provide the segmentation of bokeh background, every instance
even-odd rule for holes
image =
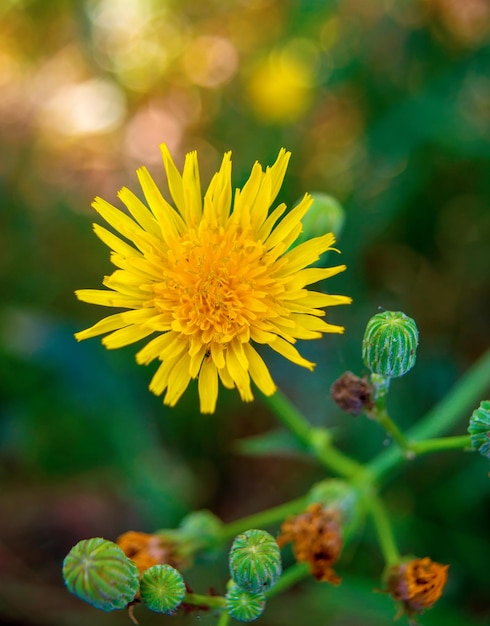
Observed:
[[[353,295],[354,304],[330,311],[330,321],[344,325],[347,333],[302,346],[303,352],[319,364],[312,375],[267,354],[275,378],[315,424],[337,428],[339,446],[364,461],[385,446],[384,434],[365,419],[342,415],[329,398],[329,385],[346,368],[364,374],[359,348],[366,320],[381,307],[403,311],[417,320],[422,340],[415,370],[393,384],[390,410],[406,428],[432,407],[490,344],[490,6],[487,0],[82,0],[2,0],[0,7],[0,264],[2,291],[0,318],[0,624],[20,625],[128,624],[125,613],[103,615],[65,592],[59,571],[64,554],[80,539],[97,535],[112,539],[129,528],[147,531],[175,525],[188,510],[208,507],[227,522],[298,496],[325,474],[301,455],[257,454],[260,447],[236,443],[276,427],[261,402],[243,406],[233,393],[222,393],[215,416],[198,415],[195,389],[190,389],[176,409],[169,410],[147,391],[152,371],[134,364],[135,347],[107,352],[96,339],[77,345],[72,333],[96,322],[105,311],[76,301],[74,289],[100,286],[102,276],[111,272],[107,249],[93,236],[91,201],[96,194],[116,203],[116,191],[125,184],[137,191],[135,168],[145,163],[165,189],[158,144],[166,142],[180,165],[186,152],[197,148],[205,184],[228,149],[233,150],[235,186],[243,184],[255,160],[271,165],[282,145],[294,153],[280,198],[291,206],[306,191],[333,194],[344,206],[347,218],[338,243],[349,270],[328,282],[330,292]],[[490,618],[489,467],[480,456],[448,452],[417,460],[391,476],[384,491],[401,550],[451,564],[449,582],[441,602],[421,620],[428,625],[488,624]],[[270,603],[261,624],[280,626],[303,624],[391,625],[395,610],[389,597],[378,592],[383,564],[372,530],[367,527],[346,550],[337,570],[345,582],[338,588],[309,583]],[[226,564],[220,559],[188,575],[196,592],[223,591]],[[174,624],[215,623],[208,615],[172,617]],[[169,622],[141,608],[137,614],[142,624]],[[464,433],[468,422],[463,419],[453,433]]]

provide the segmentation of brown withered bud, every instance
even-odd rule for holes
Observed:
[[[182,567],[182,560],[179,558],[176,545],[160,536],[136,531],[128,531],[117,538],[116,542],[127,556],[135,563],[141,575],[148,569],[153,566],[159,564],[168,564],[176,568]]]
[[[330,391],[332,398],[335,402],[342,410],[351,414],[357,416],[363,412],[372,410],[374,406],[373,401],[374,389],[366,378],[360,378],[348,370],[332,384]]]
[[[281,526],[281,532],[277,539],[277,544],[281,547],[288,543],[292,543],[294,556],[298,562],[308,563],[312,574],[316,580],[331,583],[337,585],[341,580],[335,573],[332,566],[340,556],[343,544],[341,533],[341,522],[339,513],[331,509],[324,509],[320,503],[312,503],[306,511],[296,516],[286,519]]]
[[[387,591],[391,594],[395,601],[402,603],[402,611],[409,617],[421,613],[425,610],[431,608],[441,595],[447,580],[448,565],[442,565],[432,561],[429,557],[415,559],[393,566],[389,571],[386,579]]]

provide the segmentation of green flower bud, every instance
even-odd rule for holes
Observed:
[[[314,201],[310,208],[302,220],[303,230],[296,243],[301,243],[313,237],[319,236],[331,232],[338,237],[343,227],[345,220],[345,212],[341,204],[332,196],[320,192],[316,192],[311,194]]]
[[[482,401],[478,409],[474,411],[470,419],[470,423],[468,428],[468,432],[471,436],[471,443],[472,447],[480,452],[484,456],[490,459],[490,401]]]
[[[211,543],[219,538],[223,524],[219,518],[209,511],[205,510],[192,512],[183,518],[179,526],[179,533],[183,534],[187,537],[195,537],[201,543]]]
[[[245,622],[254,621],[260,617],[265,609],[266,599],[264,593],[251,593],[245,590],[232,581],[230,582],[226,596],[227,610],[231,617],[238,621]]]
[[[416,359],[416,352],[419,340],[419,334],[415,321],[401,312],[386,311],[373,316],[367,324],[362,345],[362,355],[365,365],[374,373],[389,378],[403,376],[414,366]]]
[[[168,614],[172,614],[182,602],[186,593],[186,587],[182,575],[174,568],[167,564],[158,564],[151,567],[142,574],[140,585],[140,595],[142,600],[150,610],[161,613]]]
[[[229,557],[230,570],[233,581],[243,589],[251,593],[263,592],[268,589],[272,588],[281,574],[282,570],[280,551],[276,541],[270,534],[262,530],[249,530],[236,537],[232,545]]]
[[[63,575],[67,588],[78,597],[99,609],[109,611],[126,607],[135,597],[139,587],[139,572],[134,562],[127,557],[119,546],[114,543],[101,538],[93,538],[86,540],[82,540],[74,546],[64,560],[63,565]]]

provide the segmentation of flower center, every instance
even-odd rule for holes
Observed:
[[[212,342],[227,343],[237,336],[243,341],[250,340],[250,326],[260,316],[264,316],[274,304],[274,285],[276,281],[268,275],[271,263],[261,242],[253,241],[251,233],[227,226],[227,230],[216,228],[202,228],[188,231],[169,251],[164,265],[165,277],[164,281],[155,286],[156,303],[161,310],[171,314],[171,327],[174,331],[189,335],[206,345]]]

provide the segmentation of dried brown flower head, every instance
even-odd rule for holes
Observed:
[[[366,378],[361,378],[355,375],[351,372],[347,371],[332,384],[330,391],[332,398],[339,407],[344,411],[356,416],[360,415],[364,411],[369,411],[374,407],[372,397],[375,391]]]
[[[172,543],[157,535],[134,531],[129,531],[119,536],[116,541],[128,558],[133,560],[141,574],[154,565],[159,564],[168,564],[174,567],[178,568],[181,563],[176,552],[175,547]]]
[[[337,561],[342,549],[341,522],[339,513],[331,509],[324,509],[320,503],[313,503],[303,513],[285,520],[281,527],[281,532],[277,539],[277,543],[281,547],[288,543],[292,543],[294,556],[298,562],[304,562],[309,564],[311,573],[318,581],[329,582],[333,584],[339,584],[341,580],[335,573],[331,566]]]
[[[409,616],[420,613],[432,607],[442,594],[447,578],[448,565],[442,565],[432,561],[429,557],[416,559],[391,567],[387,577],[387,589],[395,600],[402,603],[404,612]]]

